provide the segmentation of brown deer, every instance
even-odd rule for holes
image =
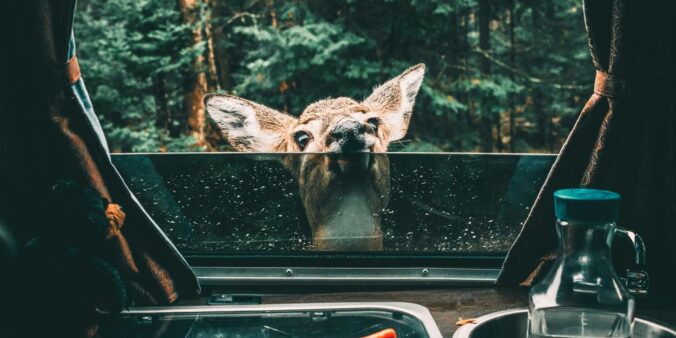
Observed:
[[[404,137],[407,131],[415,99],[423,79],[425,67],[422,63],[408,69],[401,74],[378,87],[362,102],[343,97],[320,100],[308,106],[298,118],[235,96],[218,94],[210,94],[205,97],[206,110],[236,150],[246,152],[283,152],[292,153],[303,152],[304,156],[284,156],[284,166],[293,174],[299,185],[301,197],[313,236],[313,247],[318,250],[382,250],[381,212],[387,205],[389,198],[389,159],[384,155],[370,154],[386,152],[390,143]]]

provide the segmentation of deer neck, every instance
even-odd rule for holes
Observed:
[[[342,189],[337,189],[331,193],[331,200],[321,218],[317,220],[313,236],[315,245],[318,249],[343,250],[376,250],[382,248],[382,235],[379,211],[380,206],[374,191],[365,186]]]

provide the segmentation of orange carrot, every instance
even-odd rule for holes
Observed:
[[[397,335],[394,329],[388,328],[370,335],[362,337],[363,338],[395,338],[398,336]]]

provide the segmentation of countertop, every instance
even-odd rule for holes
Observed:
[[[474,318],[490,313],[502,310],[527,307],[527,290],[512,288],[466,288],[458,287],[440,288],[394,289],[382,290],[382,288],[356,289],[343,289],[338,287],[314,289],[301,288],[295,289],[286,289],[282,288],[270,289],[253,288],[249,287],[224,290],[213,290],[217,293],[242,294],[257,294],[262,296],[261,300],[263,304],[304,303],[333,302],[406,302],[419,304],[426,307],[430,312],[444,337],[451,337],[456,329],[456,324],[459,320]],[[642,307],[640,299],[637,303],[637,316],[654,320],[676,327],[676,306],[667,306],[660,309]],[[186,305],[206,304],[206,298],[181,303]]]

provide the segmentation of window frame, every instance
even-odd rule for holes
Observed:
[[[226,255],[184,254],[196,275],[201,285],[210,286],[260,284],[269,285],[375,285],[433,285],[456,286],[489,286],[496,282],[505,254],[456,254],[444,256],[437,255],[433,256],[392,254],[382,255],[332,252],[300,255]]]
[[[507,252],[478,252],[469,253],[455,252],[446,254],[434,253],[430,254],[392,251],[378,252],[324,252],[302,251],[292,253],[288,252],[274,252],[208,253],[186,250],[181,253],[193,269],[201,285],[205,286],[242,285],[311,285],[316,286],[331,285],[406,285],[461,286],[489,286],[495,284]],[[471,155],[551,157],[553,162],[557,154],[491,153],[435,153],[416,152],[398,154],[421,155]],[[177,153],[185,155],[204,155],[208,156],[237,154],[250,156],[255,155],[265,156],[265,154],[239,153]],[[159,155],[155,153],[120,153],[112,156]]]

